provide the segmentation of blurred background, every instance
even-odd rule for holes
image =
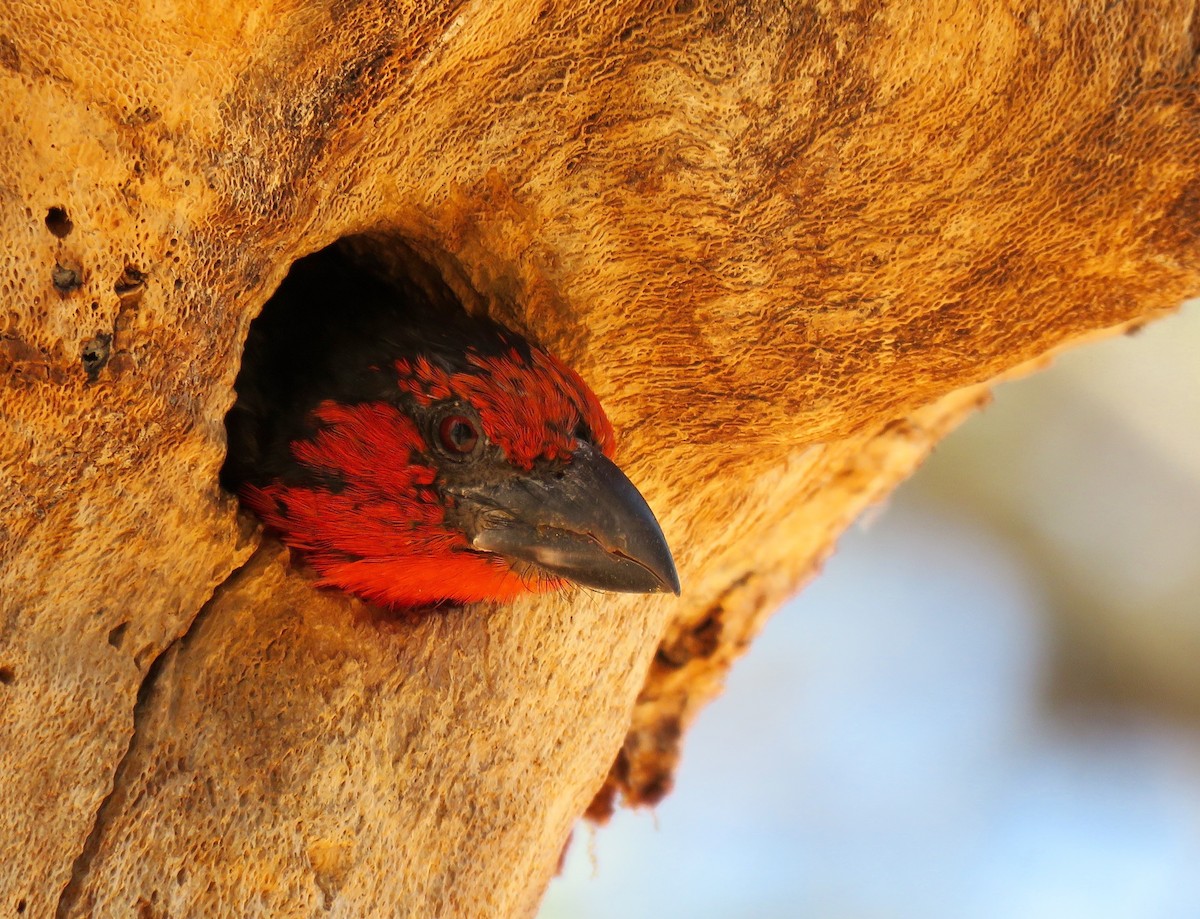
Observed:
[[[844,537],[823,575],[774,617],[687,737],[675,791],[655,811],[622,812],[598,832],[579,825],[565,867],[547,894],[540,919],[791,917],[858,919],[1200,919],[1200,300],[1178,314],[1127,336],[1070,352],[1048,371],[998,388],[995,403],[948,438],[915,477]]]

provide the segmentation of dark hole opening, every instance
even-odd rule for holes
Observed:
[[[60,206],[53,206],[48,209],[45,219],[45,224],[48,230],[57,238],[64,238],[72,232],[74,226],[65,208]]]
[[[0,666],[0,684],[9,685],[13,683],[15,679],[15,672],[11,667],[5,666]]]
[[[318,402],[334,394],[339,400],[366,401],[388,395],[371,389],[380,385],[377,374],[365,373],[364,368],[389,364],[394,353],[404,347],[417,325],[436,338],[439,331],[467,313],[437,268],[396,237],[353,236],[295,262],[277,291],[270,297],[249,329],[235,386],[237,398],[226,418],[228,453],[220,478],[222,486],[235,494],[243,484],[267,480],[285,473],[291,461],[279,435],[305,429],[304,416]]]

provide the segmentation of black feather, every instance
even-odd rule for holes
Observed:
[[[485,357],[515,348],[528,360],[528,343],[487,318],[469,316],[455,296],[427,265],[419,278],[386,278],[355,260],[336,245],[297,261],[280,287],[250,326],[235,387],[238,398],[226,418],[228,453],[221,475],[222,486],[235,493],[243,483],[263,484],[277,478],[286,482],[300,475],[289,449],[291,441],[315,433],[306,418],[314,406],[329,398],[345,404],[401,400],[393,364],[398,358],[423,356],[450,371],[470,371],[464,356],[471,350]]]

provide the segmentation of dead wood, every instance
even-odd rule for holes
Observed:
[[[329,2],[127,3],[67,0],[5,4],[0,26],[0,915],[531,915],[573,823],[589,804],[602,817],[616,794],[651,803],[668,791],[684,729],[769,612],[817,568],[846,524],[911,471],[935,441],[985,397],[988,381],[1079,337],[1152,317],[1200,291],[1200,9],[1194,1],[784,3]],[[346,597],[316,591],[217,489],[224,427],[245,329],[296,257],[355,233],[418,252],[469,302],[538,337],[590,380],[618,428],[624,465],[658,511],[685,580],[681,601],[577,594],[408,622],[384,620]]]

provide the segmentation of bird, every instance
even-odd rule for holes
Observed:
[[[406,610],[512,599],[573,584],[602,591],[681,594],[679,576],[662,528],[644,498],[613,460],[614,429],[594,393],[576,372],[541,346],[486,316],[469,314],[445,285],[422,273],[391,277],[336,247],[299,259],[248,330],[233,405],[226,417],[227,452],[220,483],[318,574],[317,586],[337,588],[383,608]]]

